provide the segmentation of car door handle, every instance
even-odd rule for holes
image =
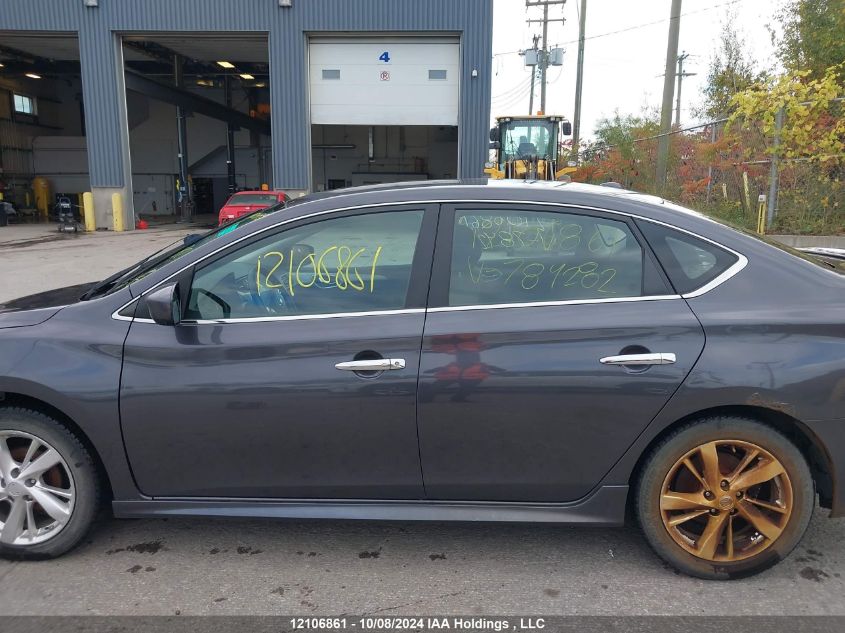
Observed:
[[[376,371],[397,370],[405,368],[405,360],[400,358],[384,358],[380,359],[359,360],[335,363],[335,368],[339,370],[359,372],[362,371]]]
[[[614,365],[622,365],[626,366],[633,365],[659,365],[672,364],[676,362],[676,355],[673,353],[646,353],[642,354],[630,354],[604,357],[600,359],[601,364]]]

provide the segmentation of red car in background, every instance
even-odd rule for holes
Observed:
[[[243,191],[233,194],[226,202],[219,212],[219,225],[223,225],[233,221],[253,211],[270,207],[287,201],[288,197],[284,191],[266,191],[258,190],[256,191]]]

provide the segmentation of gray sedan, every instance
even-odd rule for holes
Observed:
[[[845,266],[761,241],[669,202],[623,190],[566,183],[461,181],[368,187],[305,197],[279,210],[260,211],[139,263],[97,284],[28,297],[0,306],[0,555],[19,558],[56,557],[80,542],[103,498],[120,517],[242,516],[404,520],[520,521],[613,525],[637,519],[655,552],[680,571],[704,578],[736,578],[759,572],[788,555],[805,531],[816,500],[839,518],[845,511]]]

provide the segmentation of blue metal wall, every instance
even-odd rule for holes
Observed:
[[[307,93],[307,33],[358,32],[449,32],[461,35],[461,108],[459,116],[459,174],[464,177],[480,176],[487,154],[491,82],[492,0],[293,0],[292,8],[280,8],[277,0],[100,0],[98,8],[86,8],[81,0],[2,0],[0,7],[0,30],[27,30],[78,33],[82,73],[91,181],[93,187],[123,187],[125,166],[119,149],[125,129],[121,112],[124,97],[121,93],[117,32],[230,31],[269,32],[272,143],[274,187],[308,190],[311,155]]]

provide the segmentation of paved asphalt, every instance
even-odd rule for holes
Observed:
[[[594,529],[532,525],[273,521],[269,520],[131,520],[101,519],[83,546],[57,560],[41,562],[0,562],[0,614],[197,615],[201,614],[438,615],[442,614],[715,615],[845,614],[845,520],[830,520],[820,510],[800,548],[774,568],[755,578],[728,582],[708,582],[677,575],[656,559],[636,529]]]
[[[830,520],[819,510],[801,546],[783,563],[755,578],[729,582],[706,582],[678,575],[658,561],[635,529],[596,529],[530,525],[270,521],[266,520],[115,520],[105,513],[82,546],[58,560],[42,562],[0,562],[0,615],[29,614],[127,614],[186,615],[199,614],[438,615],[443,614],[716,615],[845,614],[845,520]],[[181,231],[156,231],[44,241],[36,228],[0,233],[0,259],[9,275],[0,280],[0,299],[104,276],[182,235]]]

